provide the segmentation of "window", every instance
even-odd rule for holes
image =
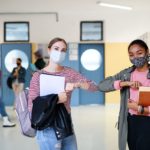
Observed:
[[[80,40],[83,41],[102,41],[103,39],[103,22],[101,21],[82,21],[80,24]]]
[[[4,42],[29,42],[29,22],[4,22]]]

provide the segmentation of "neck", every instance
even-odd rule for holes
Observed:
[[[136,67],[137,71],[142,72],[147,71],[149,68],[147,62],[143,67],[137,68]]]
[[[51,62],[50,62],[46,68],[47,71],[54,72],[58,72],[63,70],[64,68],[65,67],[61,66],[58,64]]]

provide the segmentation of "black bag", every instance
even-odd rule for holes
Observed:
[[[56,108],[55,110],[58,101],[58,97],[57,94],[49,94],[51,95],[43,96],[38,96],[33,102],[32,114],[31,119],[31,124],[32,128],[36,129],[37,130],[42,130],[49,127],[53,125],[55,116],[56,114]]]
[[[10,75],[7,79],[7,86],[11,89],[12,89],[12,85],[14,78],[11,76]]]
[[[74,131],[73,130],[71,116],[66,109],[66,108],[63,103],[57,104],[58,100],[58,95],[56,94],[49,94],[51,95],[43,96],[38,96],[33,102],[32,114],[31,121],[31,127],[37,130],[41,130],[51,127],[54,129],[56,136],[58,140],[62,139],[71,135],[73,135]]]
[[[73,127],[72,123],[71,114],[70,115],[66,109],[65,105],[62,103],[59,104],[57,104],[56,109],[56,115],[53,127],[57,138],[59,140],[69,136],[73,135],[74,131],[73,132]]]

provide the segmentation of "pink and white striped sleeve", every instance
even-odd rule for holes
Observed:
[[[79,83],[86,82],[90,84],[90,85],[88,90],[91,91],[98,91],[98,87],[94,81],[88,79],[84,76],[78,72],[74,70],[72,73],[72,75],[74,78],[73,77],[74,81],[72,82],[81,82]]]

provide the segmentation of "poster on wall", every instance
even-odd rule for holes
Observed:
[[[69,54],[69,60],[72,61],[77,61],[78,59],[78,43],[70,43],[68,44]]]

